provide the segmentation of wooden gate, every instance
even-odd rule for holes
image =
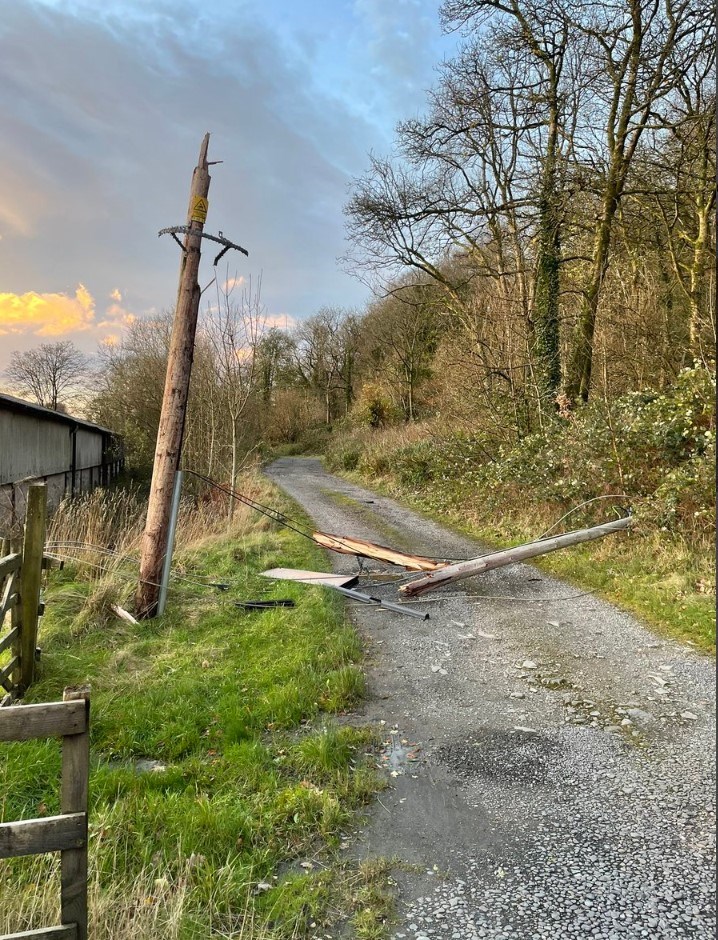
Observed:
[[[33,484],[28,491],[24,535],[21,540],[4,539],[0,545],[0,705],[7,704],[23,695],[34,680],[38,619],[41,612],[40,595],[42,569],[53,562],[43,554],[47,506],[47,488],[45,484]],[[2,636],[3,626],[9,613],[10,631]],[[11,649],[10,660],[4,663],[1,655]]]
[[[87,940],[88,933],[87,888],[89,745],[89,688],[66,689],[62,702],[0,708],[0,742],[20,741],[57,736],[62,736],[61,812],[56,816],[0,824],[0,859],[61,851],[61,926],[27,931],[3,936],[0,940],[22,940],[26,938],[44,938],[48,940]]]

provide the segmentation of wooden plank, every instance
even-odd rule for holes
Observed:
[[[77,927],[77,940],[87,940],[88,929],[87,880],[88,863],[87,820],[89,777],[89,725],[90,691],[88,685],[75,689],[65,689],[64,699],[67,704],[80,704],[85,708],[86,729],[83,733],[63,738],[61,794],[61,810],[66,813],[80,814],[84,821],[84,837],[83,844],[62,852],[61,863],[61,923],[66,924],[75,923]]]
[[[70,849],[77,849],[85,844],[87,836],[87,813],[76,813],[0,824],[0,859],[16,857]]]
[[[11,646],[18,636],[18,632],[17,628],[13,628],[0,642],[0,653],[5,651],[9,647]]]
[[[67,925],[63,926],[42,928],[10,934],[0,936],[0,940],[33,940],[33,938],[39,938],[39,940],[77,940],[77,930],[76,925]]]
[[[7,600],[0,601],[0,625],[7,613],[15,606],[19,603],[19,593],[12,593],[7,598]]]
[[[356,575],[334,575],[329,573],[307,570],[284,568],[275,568],[259,573],[263,576],[274,579],[295,581],[304,583],[336,587],[348,587],[357,583],[358,579]]]
[[[18,659],[15,655],[7,665],[0,670],[0,684],[9,692],[13,687],[10,678],[9,678],[16,668],[18,664]]]
[[[437,588],[443,585],[493,569],[521,562],[558,550],[607,536],[616,532],[628,529],[633,522],[630,516],[612,522],[536,541],[455,564],[412,581],[400,588],[400,594],[411,597]]]
[[[313,540],[322,547],[335,552],[373,559],[390,563],[409,570],[420,571],[434,571],[447,567],[447,563],[424,557],[401,552],[391,548],[357,538],[330,534],[317,531],[312,534]]]
[[[0,714],[0,742],[19,741],[62,735],[76,735],[87,731],[87,711],[83,700],[15,706],[3,710]]]
[[[19,569],[21,565],[22,558],[21,554],[16,552],[6,556],[0,559],[0,579],[4,578],[8,575]]]
[[[62,926],[42,928],[5,935],[0,936],[0,940],[32,940],[32,938],[40,938],[40,940],[77,940],[77,929],[76,925],[67,925]]]
[[[0,601],[0,623],[6,612],[10,609],[11,603],[11,599],[13,596],[17,597],[16,591],[16,587],[18,579],[18,571],[16,570],[7,577]]]
[[[111,611],[120,619],[132,625],[137,625],[138,622],[128,611],[116,604],[110,604]]]
[[[47,504],[47,486],[43,483],[31,485],[28,490],[24,534],[24,541],[20,590],[23,626],[20,637],[20,686],[22,695],[32,683],[34,678],[42,569],[43,550],[45,539]]]

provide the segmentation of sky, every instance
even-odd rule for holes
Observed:
[[[220,263],[220,276],[262,282],[262,301],[272,322],[292,324],[325,306],[360,307],[369,299],[368,288],[342,270],[338,260],[345,252],[343,208],[353,179],[366,171],[369,153],[390,151],[395,123],[420,111],[440,60],[452,54],[456,39],[441,34],[436,0],[77,0],[0,0],[0,181],[0,372],[13,352],[69,338],[90,355],[102,341],[119,339],[127,323],[172,307],[176,294],[180,251],[170,237],[157,238],[159,228],[185,223],[190,178],[204,132],[211,132],[209,159],[225,161],[212,169],[207,233],[220,232],[249,250],[249,259],[234,252]],[[212,278],[213,251],[204,252],[202,286]]]

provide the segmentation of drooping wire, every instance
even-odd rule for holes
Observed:
[[[594,595],[595,591],[591,590],[570,595],[561,596],[553,598],[528,598],[517,595],[476,595],[476,603],[487,600],[513,601],[527,603],[560,603]],[[88,567],[115,575],[127,581],[135,581],[137,576],[122,572],[117,569],[95,563],[67,554],[53,550],[48,553],[51,557],[65,559]],[[189,583],[201,587],[211,587],[218,586],[207,582],[202,582],[173,574],[173,580]],[[422,600],[421,603],[439,602],[444,598],[440,595],[434,598]],[[146,581],[142,582],[159,588],[161,586],[156,582]],[[396,580],[405,580],[405,576],[402,576]],[[417,603],[417,601],[411,601],[407,603]],[[113,554],[108,549],[108,554]],[[412,571],[411,576],[416,573]],[[470,600],[470,596],[465,599]]]
[[[183,469],[189,474],[263,515],[276,523],[317,544],[313,534],[297,520],[280,511],[262,504],[248,496],[192,470]],[[139,561],[134,557],[105,547],[78,541],[57,541],[46,543],[52,554],[101,570],[119,574],[118,570],[95,564],[71,555],[52,550],[50,546],[63,547],[70,551],[91,551],[126,560],[138,565]],[[589,499],[572,508],[534,541],[542,541],[565,520],[584,507],[594,502],[609,499],[631,499],[625,494],[609,494]],[[508,595],[482,595],[481,600],[508,600],[535,603],[569,600],[595,593],[589,592],[558,598],[526,598]],[[203,587],[212,587],[226,590],[229,583],[234,583],[235,579],[222,584],[194,579],[171,572],[171,577],[175,580]],[[411,571],[396,576],[390,582],[384,581],[365,582],[365,586],[378,587],[397,584],[414,579],[421,572]],[[335,541],[338,547],[342,545],[341,541],[323,532],[324,539]],[[464,558],[444,558],[448,562],[462,562],[470,559]],[[326,577],[327,573],[317,573],[316,581]],[[473,557],[478,558],[495,553],[491,551]],[[156,587],[161,586],[154,582],[144,582]]]
[[[607,495],[597,496],[583,502],[572,508],[559,519],[547,530],[541,535],[536,538],[535,541],[540,541],[544,539],[560,525],[564,520],[568,518],[576,512],[588,505],[595,502],[603,500],[612,499],[616,500],[621,499],[630,500],[631,498],[625,494],[609,494]],[[624,510],[624,514],[630,515],[630,511]]]
[[[278,510],[258,502],[250,497],[195,471],[182,467],[182,472],[192,475],[212,487],[220,491],[264,515],[268,518],[306,538],[313,540],[311,535],[301,523]]]
[[[119,560],[126,560],[139,567],[139,559],[92,543],[74,542],[76,543],[54,542],[45,543],[45,548],[49,555],[114,574],[129,580],[129,575],[123,573],[117,566],[112,568],[94,563],[69,553],[72,551],[104,554]],[[227,583],[203,581],[181,575],[171,570],[170,575],[173,580],[189,583],[198,586],[216,588],[223,590],[227,588]],[[160,587],[159,583],[142,579],[142,583]],[[137,578],[137,574],[131,574],[132,581]]]
[[[319,544],[314,537],[313,533],[304,527],[302,523],[275,509],[264,505],[248,496],[209,478],[193,470],[185,469],[184,472],[192,475],[220,491],[253,509],[292,531],[311,541],[315,544]],[[607,499],[622,500],[631,500],[627,494],[608,494],[589,499],[572,508],[559,519],[547,530],[532,541],[540,541],[544,539],[560,525],[564,520],[591,503]],[[443,557],[442,561],[457,563],[482,557],[493,554],[494,550],[470,557],[452,558]],[[342,548],[342,541],[326,533],[322,533],[325,539],[336,542],[337,549],[332,549],[341,554],[347,554]],[[416,576],[419,572],[413,571],[399,578],[402,580]]]
[[[304,527],[302,523],[275,509],[264,505],[248,496],[209,478],[195,471],[183,468],[183,472],[190,474],[216,489],[244,504],[284,527],[319,545],[312,532]],[[334,542],[337,548],[331,549],[341,554],[348,554],[342,547],[343,543],[339,538],[326,533],[322,533],[323,538],[330,542]],[[326,547],[324,544],[319,547]]]

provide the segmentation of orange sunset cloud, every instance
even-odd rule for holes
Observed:
[[[0,334],[11,334],[30,333],[40,336],[59,336],[92,328],[95,324],[95,300],[83,285],[79,284],[73,296],[61,293],[46,293],[28,292],[24,294],[0,293]]]
[[[107,308],[101,320],[96,316],[96,300],[83,284],[79,284],[74,294],[28,292],[24,294],[0,293],[0,335],[21,334],[48,337],[60,336],[97,329],[120,328],[134,322],[135,316],[120,305],[123,296],[117,288],[110,295],[112,302]]]

